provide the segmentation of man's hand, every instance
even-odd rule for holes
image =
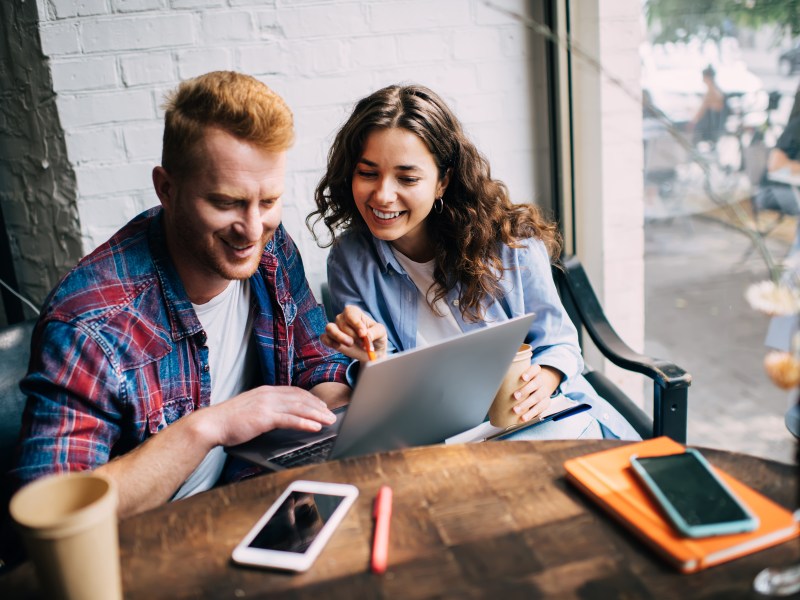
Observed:
[[[319,431],[322,425],[329,425],[335,422],[335,415],[329,410],[324,402],[309,392],[298,387],[280,386],[260,386],[221,403],[198,411],[197,415],[206,421],[200,426],[205,428],[212,447],[219,445],[230,446],[246,442],[267,431],[278,428],[308,431]]]
[[[98,471],[114,480],[119,490],[119,517],[129,516],[160,505],[169,500],[213,447],[240,444],[274,428],[289,428],[317,432],[323,424],[332,424],[336,419],[321,399],[300,388],[284,386],[276,387],[262,386],[236,396],[224,402],[207,407],[179,419],[130,452],[98,468]],[[330,384],[345,388],[342,384]]]

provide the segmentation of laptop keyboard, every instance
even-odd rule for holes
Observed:
[[[277,464],[285,468],[289,468],[323,462],[326,460],[336,439],[334,436],[295,450],[277,457],[271,458],[270,462]]]

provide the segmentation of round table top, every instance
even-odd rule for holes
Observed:
[[[336,461],[270,474],[215,489],[121,521],[119,532],[125,598],[250,598],[283,593],[294,598],[431,597],[676,598],[738,598],[751,596],[752,579],[763,567],[800,561],[800,544],[791,541],[688,576],[675,571],[565,480],[563,462],[568,459],[626,442],[596,441],[520,441],[421,447]],[[233,548],[287,485],[297,479],[353,483],[361,494],[309,572],[295,574],[237,566],[229,559]],[[703,449],[708,460],[789,509],[795,504],[797,482],[794,466],[739,454]],[[372,502],[381,484],[392,486],[394,499],[387,573],[381,576],[368,572],[373,528]],[[27,598],[36,586],[31,567],[27,563],[0,579],[0,597]]]

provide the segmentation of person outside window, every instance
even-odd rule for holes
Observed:
[[[710,65],[702,71],[703,82],[706,88],[700,107],[689,124],[689,130],[692,134],[692,138],[695,145],[701,142],[709,142],[712,146],[715,145],[725,128],[725,121],[728,113],[725,93],[719,87],[716,82],[716,70]]]
[[[800,113],[788,122],[784,130],[774,146],[769,152],[767,160],[767,170],[755,199],[756,206],[759,210],[768,209],[796,218],[800,217],[800,204],[798,204],[798,188],[794,189],[789,185],[771,180],[769,174],[784,171],[800,179]],[[795,256],[800,254],[800,220],[788,255]]]

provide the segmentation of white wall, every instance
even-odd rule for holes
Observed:
[[[3,265],[3,273],[14,271],[17,287],[38,302],[42,300],[59,277],[76,263],[82,254],[82,245],[78,229],[78,214],[75,198],[74,174],[70,164],[53,94],[49,66],[42,55],[37,32],[39,19],[35,2],[11,0],[0,3],[0,204],[5,230],[13,259],[12,263]],[[6,309],[0,302],[0,325],[5,325]],[[36,312],[23,307],[25,317],[33,317]]]
[[[13,90],[0,102],[0,125],[19,123],[12,135],[0,135],[0,201],[10,222],[14,259],[23,290],[40,302],[73,256],[90,251],[134,215],[157,202],[150,188],[150,169],[159,162],[163,95],[182,79],[215,69],[235,69],[257,76],[283,95],[294,109],[299,139],[290,155],[284,222],[300,247],[313,288],[325,278],[324,250],[318,249],[304,225],[332,136],[358,98],[387,84],[412,81],[427,84],[449,100],[491,163],[494,174],[507,182],[517,202],[535,198],[533,108],[540,99],[543,74],[531,73],[538,63],[529,59],[528,30],[517,21],[480,0],[39,0],[30,27],[31,0],[8,0],[3,5],[4,30],[9,35],[3,67],[22,81],[32,61],[50,68],[36,77],[36,93],[20,102],[11,102],[22,95]],[[635,350],[643,347],[643,301],[642,168],[639,103],[598,72],[597,66],[574,56],[573,99],[577,247],[614,325]],[[640,4],[638,0],[572,0],[571,15],[573,40],[634,94],[639,86]],[[491,0],[502,7],[525,12],[527,0]],[[44,62],[35,48],[24,43],[38,29]],[[620,374],[615,377],[633,397],[638,393]],[[20,143],[16,136],[43,139],[38,145]],[[25,126],[25,113],[38,115],[34,127]]]
[[[641,352],[644,347],[644,259],[641,102],[640,61],[638,48],[643,35],[640,19],[641,2],[637,0],[581,0],[575,3],[573,13],[573,37],[577,50],[573,58],[573,84],[576,238],[577,252],[586,268],[610,321],[621,336],[633,349]],[[587,359],[592,365],[605,371],[632,398],[643,399],[641,377],[618,369],[595,354],[586,351]]]
[[[493,174],[507,182],[516,201],[529,201],[534,197],[531,103],[527,31],[522,25],[478,0],[395,1],[355,0],[38,0],[42,49],[50,61],[58,111],[77,185],[77,202],[84,252],[92,250],[135,214],[157,202],[150,188],[150,171],[160,158],[163,94],[185,78],[215,69],[233,69],[257,76],[280,93],[294,110],[298,137],[291,151],[283,222],[299,245],[313,288],[325,278],[324,251],[317,248],[303,222],[313,207],[313,190],[321,175],[330,141],[356,100],[382,86],[401,81],[427,84],[449,101],[493,166]],[[524,12],[526,0],[496,0],[496,5]]]

